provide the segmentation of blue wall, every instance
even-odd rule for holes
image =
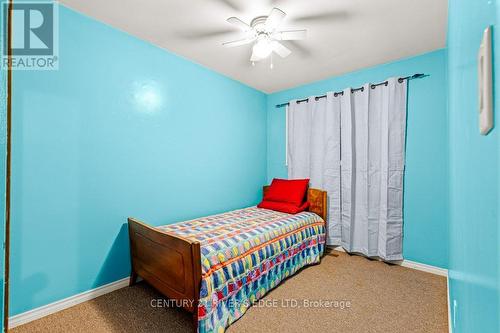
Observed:
[[[164,224],[255,204],[260,196],[261,187],[266,180],[266,95],[248,87],[65,8],[60,7],[60,62],[58,71],[18,71],[14,73],[13,118],[13,155],[11,305],[11,316],[125,277],[129,274],[128,235],[124,224],[128,216],[135,216],[155,225]]]
[[[498,128],[500,97],[499,70],[500,65],[498,47],[500,41],[497,11],[499,10],[498,1],[484,0],[450,0],[449,17],[449,78],[450,150],[450,212],[450,291],[452,324],[455,332],[500,332],[500,309],[499,305],[500,221],[499,211],[500,203],[500,182],[499,171],[500,139]],[[483,30],[489,25],[494,25],[495,44],[495,76],[496,82],[495,95],[497,127],[487,136],[479,135],[477,115],[478,102],[477,97],[477,54]],[[456,314],[453,305],[454,299],[457,303]]]
[[[446,75],[446,50],[439,50],[434,52],[384,65],[379,66],[272,94],[268,96],[268,139],[267,146],[268,154],[267,175],[269,181],[274,177],[287,177],[287,170],[285,166],[285,115],[284,108],[276,109],[275,105],[297,98],[320,95],[328,91],[338,91],[348,87],[357,87],[366,82],[379,82],[391,76],[403,76],[419,73],[430,74],[427,78],[411,81],[409,89],[406,169],[404,201],[404,255],[405,259],[445,268],[448,268],[448,146],[447,86]]]

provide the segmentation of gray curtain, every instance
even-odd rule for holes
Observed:
[[[291,101],[287,110],[288,114],[288,179],[310,178],[310,186],[314,188],[325,189],[328,193],[327,245],[341,245],[341,219],[340,182],[340,117],[342,100],[329,91],[326,98],[316,100],[313,96],[307,103],[297,103],[297,101]]]
[[[378,86],[372,89],[370,84],[364,85],[363,90],[351,93],[351,88],[344,90],[343,95],[328,93],[326,98],[317,99],[312,96],[307,103],[290,102],[288,112],[288,170],[290,179],[310,178],[312,187],[321,188],[328,191],[329,207],[327,245],[341,245],[346,251],[359,253],[372,257],[378,257],[389,261],[402,259],[403,219],[403,186],[406,120],[406,97],[407,85],[406,81],[399,83],[396,78],[391,78],[386,85]]]

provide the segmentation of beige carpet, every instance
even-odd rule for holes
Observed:
[[[227,329],[227,333],[244,332],[425,332],[448,332],[446,284],[446,278],[430,274],[342,253],[334,252],[336,256],[329,254],[324,257],[321,264],[305,268],[269,293],[259,307],[254,306],[239,320]],[[48,332],[192,332],[191,316],[180,310],[165,308],[152,308],[151,300],[162,297],[143,282],[133,287],[125,288],[13,329],[12,333]],[[329,308],[324,302],[320,307],[311,301],[328,300]],[[346,301],[343,307],[334,301]]]

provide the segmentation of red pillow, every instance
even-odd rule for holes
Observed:
[[[296,206],[292,204],[283,202],[276,202],[263,200],[257,207],[262,208],[273,210],[286,213],[292,214],[296,214],[301,212],[304,211],[309,208],[309,202],[305,202],[300,206]]]
[[[304,201],[309,183],[309,179],[287,180],[274,178],[263,200],[266,201],[271,201],[288,203],[292,204],[296,206],[301,206]]]

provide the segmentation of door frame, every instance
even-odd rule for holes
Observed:
[[[5,227],[4,250],[4,296],[3,305],[4,307],[3,328],[6,333],[9,328],[8,324],[9,314],[9,298],[10,248],[10,229],[11,175],[11,154],[12,138],[11,134],[12,126],[12,68],[11,63],[9,60],[7,69],[6,115],[6,162],[5,185]],[[12,26],[13,0],[7,0],[8,5],[7,20],[7,55],[8,59],[12,59]]]

